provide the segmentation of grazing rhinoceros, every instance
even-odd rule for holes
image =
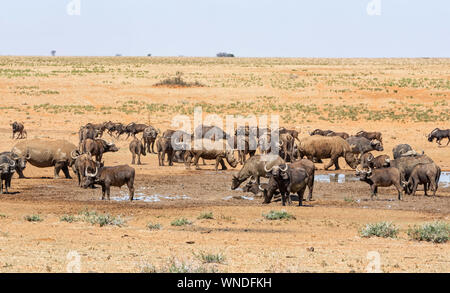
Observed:
[[[72,165],[74,160],[71,155],[72,151],[79,150],[77,146],[65,140],[51,140],[31,139],[33,140],[22,141],[14,146],[11,152],[19,156],[25,156],[28,163],[36,167],[41,168],[54,167],[54,177],[59,179],[59,174],[61,170],[65,173],[66,178],[70,179],[69,169],[68,167]]]

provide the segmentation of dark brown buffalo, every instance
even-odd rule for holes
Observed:
[[[373,150],[379,151],[383,151],[384,149],[382,144],[381,141],[380,141],[376,139],[370,140],[364,137],[360,137],[352,136],[346,139],[346,140],[350,146],[353,153],[362,156],[363,154]]]
[[[450,141],[450,129],[440,130],[442,129],[436,128],[427,136],[429,142],[433,142],[434,139],[436,139],[436,142],[440,145],[441,145],[441,141],[443,138],[447,138],[448,140],[447,144],[445,145],[449,145]]]
[[[1,154],[0,152],[0,156],[4,156],[3,155],[7,156],[12,160],[15,162],[15,170],[19,176],[19,178],[26,178],[23,173],[23,171],[26,167],[27,162],[27,158],[29,158],[29,156],[25,155],[18,155],[11,152],[2,152]]]
[[[129,200],[132,201],[134,197],[135,188],[134,187],[135,173],[135,169],[127,165],[116,166],[112,167],[106,167],[102,166],[98,161],[95,173],[86,172],[86,177],[82,187],[87,188],[92,185],[96,184],[102,186],[102,200],[106,199],[105,198],[105,192],[109,201],[110,199],[110,186],[121,187],[126,184],[129,190]]]
[[[432,159],[425,155],[420,155],[422,156],[414,156],[400,157],[394,160],[390,160],[390,165],[391,167],[395,167],[400,171],[401,177],[401,181],[406,183],[409,179],[411,173],[415,166],[422,163],[434,163]]]
[[[92,160],[91,155],[90,153],[80,154],[80,152],[78,151],[73,151],[71,155],[72,159],[76,160],[74,161],[72,165],[72,169],[75,174],[76,174],[78,180],[78,184],[80,187],[85,180],[86,176],[86,172],[91,172],[91,173],[95,172],[97,166],[95,162],[95,161]]]
[[[302,206],[304,192],[307,186],[308,180],[308,172],[302,167],[297,166],[299,165],[288,164],[284,164],[272,167],[268,174],[277,182],[278,188],[281,194],[282,198],[282,205],[285,206],[286,204],[286,198],[288,201],[290,205],[291,203],[290,193],[297,193],[299,201],[299,206]]]
[[[93,156],[95,156],[97,162],[101,161],[104,153],[111,152],[117,152],[120,148],[116,147],[114,143],[109,143],[102,139],[86,139],[83,143],[82,152],[85,153],[89,153]]]
[[[143,143],[139,139],[135,138],[129,145],[129,149],[132,154],[132,163],[130,164],[134,165],[136,161],[136,155],[137,157],[137,165],[141,165],[141,155],[146,156],[146,151]]]
[[[431,188],[433,192],[433,196],[435,196],[438,186],[441,173],[441,168],[434,163],[428,163],[424,164],[419,164],[415,166],[409,178],[408,182],[404,182],[408,194],[412,194],[414,196],[417,190],[418,185],[420,184],[424,185],[424,194],[427,195],[427,190]]]
[[[98,132],[95,128],[88,126],[82,126],[79,131],[79,150],[83,152],[82,148],[83,144],[86,139],[94,139],[98,136]]]
[[[143,132],[143,136],[142,138],[144,146],[149,154],[152,153],[156,153],[154,150],[154,145],[157,137],[159,133],[159,131],[155,128],[152,126],[148,126]]]
[[[389,167],[390,165],[390,159],[388,155],[380,155],[376,157],[375,157],[370,153],[364,153],[360,158],[360,162],[361,168],[374,168],[378,169],[380,168]]]
[[[375,139],[381,142],[382,142],[382,134],[379,132],[372,132],[360,131],[354,135],[357,137],[364,137],[368,139],[369,140],[373,140]]]
[[[122,127],[118,133],[118,137],[123,134],[126,133],[127,135],[127,139],[131,136],[135,137],[136,134],[144,132],[144,130],[149,126],[145,124],[137,124],[133,122],[124,127]]]
[[[8,190],[11,186],[11,180],[16,168],[15,163],[15,162],[10,156],[6,155],[0,155],[0,194],[4,194],[4,193],[8,194]],[[5,187],[5,192],[3,191],[3,187]]]
[[[314,186],[315,167],[313,162],[307,159],[303,159],[290,164],[293,168],[302,168],[306,170],[308,176],[307,185],[309,190],[309,194],[307,200],[310,201],[312,200],[312,197]],[[270,203],[273,195],[277,194],[278,190],[278,186],[276,183],[274,186],[274,182],[269,180],[268,186],[258,186],[261,191],[262,189],[264,196],[264,203]]]
[[[186,150],[185,157],[185,164],[187,169],[190,169],[192,159],[194,159],[194,164],[197,170],[201,169],[198,164],[200,158],[207,160],[215,160],[215,170],[218,171],[218,166],[220,163],[222,170],[226,170],[227,168],[224,162],[224,158],[232,168],[236,168],[238,162],[234,156],[234,150],[226,148],[228,143],[225,139],[215,140],[215,145],[208,146],[208,143],[212,140],[206,139],[202,139],[200,140],[196,140],[192,142],[192,146],[190,150]],[[196,149],[197,145],[200,148]]]
[[[295,139],[298,141],[299,141],[298,134],[299,136],[299,132],[296,130],[291,129],[287,129],[283,127],[278,130],[280,135],[282,134],[286,134],[286,133],[290,135]]]
[[[410,156],[414,156],[418,155],[416,151],[415,152],[409,144],[400,144],[396,146],[395,146],[392,151],[393,153],[393,158],[396,159],[401,157]]]
[[[164,135],[161,137],[157,138],[156,143],[158,158],[159,166],[164,166],[164,160],[166,153],[168,158],[169,166],[173,166],[173,161],[174,149],[171,142],[171,137],[169,137]]]
[[[360,180],[369,184],[371,191],[371,200],[373,197],[377,197],[378,187],[388,187],[393,185],[398,191],[398,199],[402,201],[403,193],[403,189],[401,183],[401,179],[400,172],[397,168],[393,167],[386,168],[378,169],[358,170],[356,174],[360,179]]]
[[[241,169],[237,174],[233,176],[232,181],[231,189],[234,190],[238,188],[241,184],[249,178],[251,178],[256,181],[259,186],[260,182],[260,177],[267,177],[267,173],[266,169],[270,170],[273,166],[283,164],[284,160],[279,156],[263,155],[255,155],[246,161]]]
[[[108,123],[100,123],[96,124],[92,123],[89,123],[84,126],[84,127],[89,128],[91,128],[95,130],[96,132],[96,137],[97,137],[101,138],[103,135],[103,133],[106,129],[106,124]]]
[[[27,137],[27,133],[25,129],[23,124],[18,122],[13,122],[15,123],[10,124],[12,128],[12,139],[14,139],[17,132],[17,136],[16,139],[23,139]]]

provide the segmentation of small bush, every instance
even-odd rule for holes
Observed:
[[[101,228],[102,227],[108,225],[122,226],[125,222],[124,220],[119,217],[121,216],[112,216],[108,214],[99,214],[95,211],[86,211],[88,210],[81,212],[82,219],[83,221],[88,222],[92,224],[99,224]]]
[[[444,243],[448,241],[450,232],[450,224],[448,223],[436,221],[431,223],[426,223],[421,226],[414,226],[413,228],[409,228],[407,233],[410,238],[415,240],[422,241],[428,241],[436,243]]]
[[[398,234],[399,230],[397,227],[390,222],[380,222],[378,223],[368,224],[363,228],[359,231],[360,235],[363,237],[370,237],[374,236],[388,238],[388,237],[392,238],[396,238]]]
[[[24,217],[25,220],[31,222],[40,222],[44,220],[38,215],[28,215]]]
[[[148,265],[141,270],[142,272],[155,273],[218,273],[217,269],[208,265],[196,264],[192,262],[181,261],[173,258],[171,258],[166,264],[158,268],[152,265]]]
[[[179,218],[181,219],[177,219],[171,222],[171,225],[174,226],[180,226],[191,225],[192,223],[192,222],[185,218]]]
[[[197,218],[200,219],[214,219],[213,214],[214,213],[210,212],[209,213],[205,213],[199,214],[201,215]]]
[[[295,219],[295,216],[292,215],[285,211],[275,211],[271,210],[268,214],[263,214],[263,218],[264,217],[269,220],[276,220],[287,219],[285,220]]]
[[[152,223],[148,223],[147,226],[148,229],[151,230],[161,230],[162,228],[162,227],[159,223],[153,224]]]
[[[60,221],[65,222],[66,222],[70,223],[75,222],[79,220],[73,215],[63,215],[60,219]]]
[[[193,82],[186,82],[182,77],[183,73],[181,72],[177,72],[175,77],[165,79],[155,84],[155,86],[159,86],[178,87],[204,87],[204,85],[197,81]]]
[[[225,260],[225,259],[224,255],[220,253],[216,254],[207,253],[203,252],[198,253],[200,254],[194,254],[196,257],[204,263],[218,263],[220,264],[224,262]]]

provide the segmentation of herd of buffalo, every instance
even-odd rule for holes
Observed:
[[[291,194],[297,194],[300,206],[307,186],[309,191],[307,199],[311,201],[313,192],[315,168],[314,163],[320,163],[324,159],[330,159],[323,167],[327,170],[334,165],[335,170],[340,170],[339,158],[342,157],[360,179],[370,185],[371,197],[377,196],[378,187],[394,186],[398,192],[398,197],[400,201],[405,193],[414,195],[419,184],[424,186],[425,196],[430,189],[434,196],[437,192],[441,169],[426,154],[416,152],[409,144],[400,144],[393,149],[393,157],[386,155],[373,156],[372,151],[383,151],[382,133],[361,131],[353,135],[342,132],[316,129],[308,136],[299,138],[299,131],[282,128],[275,130],[249,126],[239,127],[230,135],[218,127],[201,125],[196,128],[192,134],[181,131],[167,130],[162,133],[154,127],[144,124],[131,123],[126,125],[109,121],[101,124],[89,123],[79,129],[79,141],[77,146],[65,140],[26,139],[27,134],[22,123],[15,122],[11,124],[13,133],[12,138],[21,139],[9,152],[0,153],[1,193],[8,193],[13,174],[17,173],[20,178],[25,178],[23,171],[28,163],[39,168],[54,167],[55,179],[62,170],[66,178],[70,178],[69,167],[76,174],[79,187],[88,188],[98,185],[102,187],[102,199],[110,199],[110,187],[127,185],[129,189],[129,200],[133,201],[134,193],[135,169],[127,165],[105,167],[102,156],[109,152],[116,152],[120,149],[115,144],[102,139],[105,132],[118,139],[125,134],[127,139],[132,137],[129,147],[132,159],[131,164],[141,164],[141,156],[157,153],[159,166],[164,166],[165,162],[171,167],[174,163],[184,163],[189,170],[192,162],[199,169],[199,160],[214,160],[216,172],[220,164],[223,171],[227,168],[225,162],[235,169],[239,164],[243,165],[240,171],[233,176],[231,187],[233,191],[247,181],[243,188],[244,192],[263,193],[264,203],[270,203],[274,195],[281,195],[282,204],[291,203]],[[435,140],[440,145],[443,138],[450,140],[450,129],[444,130],[436,128],[426,138],[431,142]],[[267,183],[260,183],[260,177],[269,178]],[[216,147],[206,147],[207,142]],[[142,132],[142,139],[136,138]]]

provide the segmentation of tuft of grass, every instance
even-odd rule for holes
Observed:
[[[198,219],[214,219],[213,214],[212,212],[207,212],[209,213],[203,213],[199,215]]]
[[[176,87],[204,87],[204,85],[197,81],[193,82],[186,82],[182,77],[183,73],[178,71],[175,77],[165,79],[155,84],[155,86],[159,86]]]
[[[361,229],[360,229],[359,233],[361,237],[370,237],[374,236],[386,238],[396,238],[398,234],[399,230],[400,229],[390,222],[379,222],[377,223],[367,224],[366,226]]]
[[[171,222],[171,225],[174,226],[180,226],[191,225],[192,223],[192,222],[185,218],[179,218],[181,219],[177,219]]]
[[[125,221],[119,216],[114,216],[107,214],[99,214],[95,211],[90,211],[86,210],[80,213],[83,221],[90,223],[94,225],[97,224],[101,227],[108,225],[119,226],[119,227],[124,225]]]
[[[221,264],[225,261],[225,257],[224,255],[220,253],[216,254],[208,253],[201,251],[197,254],[194,253],[194,254],[198,259],[204,263],[216,263]]]
[[[281,220],[283,219],[288,220],[295,219],[295,216],[294,216],[283,210],[281,211],[275,211],[271,210],[268,214],[263,214],[263,218],[264,217],[269,220]]]
[[[147,226],[148,229],[151,230],[161,230],[162,228],[161,224],[157,223],[156,224],[148,223]]]
[[[216,267],[203,264],[196,264],[192,262],[182,261],[171,257],[167,263],[159,267],[155,267],[154,265],[148,264],[141,268],[141,272],[146,273],[184,273],[182,274],[189,273],[216,273],[218,272]]]
[[[71,223],[76,222],[78,221],[78,217],[77,219],[74,215],[64,215],[60,217],[60,221],[62,222],[66,222]]]
[[[450,233],[450,224],[448,223],[436,221],[437,222],[426,223],[420,226],[415,226],[408,229],[407,233],[410,238],[414,240],[421,241],[427,241],[435,243],[444,243],[448,241]]]
[[[44,220],[38,215],[28,215],[24,217],[25,220],[31,222],[40,222]]]

